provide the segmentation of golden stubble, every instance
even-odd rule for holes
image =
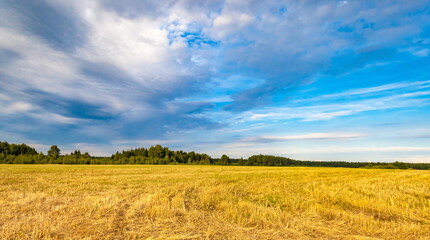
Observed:
[[[81,166],[43,165],[0,165],[0,239],[430,239],[430,171],[413,170],[358,169],[294,167],[185,166],[181,165],[163,166]]]

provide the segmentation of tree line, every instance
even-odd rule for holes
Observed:
[[[221,158],[212,158],[207,154],[201,153],[169,150],[171,149],[158,145],[147,148],[139,148],[117,152],[109,157],[97,157],[91,156],[88,152],[82,153],[79,149],[67,154],[62,154],[58,146],[54,145],[49,149],[46,155],[25,144],[10,144],[7,142],[0,142],[0,163],[5,164],[155,164],[159,165],[176,164],[203,165],[227,165],[250,166],[302,166],[325,167],[367,168],[407,169],[417,169],[426,170],[430,169],[430,164],[424,163],[410,163],[398,162],[388,163],[374,162],[370,163],[366,162],[321,161],[302,161],[289,158],[269,155],[256,155],[252,156],[247,159],[233,159],[224,154]]]
[[[250,166],[299,166],[322,167],[333,167],[356,168],[367,168],[390,169],[413,169],[426,170],[430,169],[430,163],[410,163],[398,162],[398,161],[390,163],[382,162],[357,162],[335,161],[305,161],[295,160],[288,158],[269,155],[255,155],[248,158],[247,160],[239,159],[237,165]]]

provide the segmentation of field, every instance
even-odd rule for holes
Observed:
[[[260,167],[188,166],[90,166],[36,165],[0,165],[0,239],[292,239],[430,239],[430,171],[406,170],[287,167]]]

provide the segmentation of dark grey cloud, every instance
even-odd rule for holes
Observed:
[[[224,106],[225,110],[236,112],[240,112],[244,111],[261,106],[267,105],[271,104],[278,95],[286,92],[293,93],[294,89],[299,82],[297,81],[286,80],[282,81],[276,80],[267,81],[262,84],[250,89],[248,89],[232,96],[233,102]],[[282,100],[288,98],[288,96],[282,96]]]
[[[67,9],[51,4],[44,0],[37,1],[15,0],[3,0],[0,4],[1,7],[10,11],[19,18],[26,31],[43,39],[56,49],[63,51],[71,51],[82,45],[86,34],[86,25],[76,17],[77,13],[74,9]]]
[[[220,123],[214,122],[199,114],[214,108],[213,104],[205,102],[194,102],[192,103],[180,103],[161,106],[146,113],[138,113],[146,115],[141,117],[132,115],[125,114],[118,121],[114,121],[110,129],[117,132],[120,135],[127,136],[128,139],[141,139],[143,135],[146,138],[164,138],[166,133],[172,133],[180,131],[186,131],[198,129],[202,129],[206,130],[217,129],[224,126]]]
[[[107,120],[115,118],[117,115],[108,111],[103,105],[98,105],[87,102],[81,101],[77,99],[71,99],[65,98],[60,95],[56,95],[49,93],[43,92],[36,90],[25,90],[24,92],[30,97],[26,100],[38,106],[48,112],[56,113],[66,117],[75,118],[85,119],[100,120]],[[80,91],[77,88],[76,91]]]
[[[382,63],[388,61],[395,61],[404,57],[405,53],[399,53],[397,49],[390,47],[374,46],[356,50],[358,51],[348,51],[335,57],[331,59],[331,64],[329,68],[324,72],[335,76],[347,73],[359,69],[361,69],[367,65],[372,64]]]
[[[210,14],[214,12],[219,12],[222,8],[224,0],[203,0],[199,1],[185,0],[180,1],[180,0],[153,1],[149,0],[128,0],[120,1],[110,0],[101,1],[103,7],[111,11],[113,11],[121,16],[132,19],[141,17],[158,18],[168,16],[171,12],[172,8],[177,11],[184,10],[191,12],[189,13],[201,12],[206,14]]]
[[[169,13],[166,10],[173,6],[177,2],[172,0],[164,1],[155,1],[145,0],[141,1],[131,0],[118,1],[112,0],[108,0],[106,1],[102,1],[103,7],[111,11],[113,11],[121,16],[128,18],[136,18],[144,16],[154,18],[160,17]]]
[[[7,65],[15,60],[20,58],[20,54],[17,52],[7,49],[0,49],[0,67],[7,67]]]

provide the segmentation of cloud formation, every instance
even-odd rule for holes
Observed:
[[[374,111],[390,111],[428,106],[429,75],[423,69],[427,66],[430,46],[429,1],[256,1],[219,0],[189,1],[152,1],[44,0],[40,1],[2,0],[0,5],[0,131],[5,138],[14,134],[25,140],[44,145],[54,143],[66,146],[110,146],[122,141],[135,142],[150,139],[161,142],[186,142],[188,146],[202,142],[208,134],[214,143],[243,139],[282,142],[301,138],[263,137],[273,135],[273,127],[281,122],[296,120],[301,131],[284,136],[312,136],[299,124],[337,119],[348,116],[359,116]],[[378,68],[381,73],[385,78],[376,78]],[[399,74],[399,66],[406,69]],[[314,133],[326,130],[315,129]]]
[[[362,134],[352,133],[311,133],[307,134],[300,135],[286,136],[268,136],[250,137],[242,139],[241,141],[246,142],[266,142],[264,143],[271,142],[285,141],[304,140],[329,140],[344,139],[348,139],[357,138],[363,136]]]

